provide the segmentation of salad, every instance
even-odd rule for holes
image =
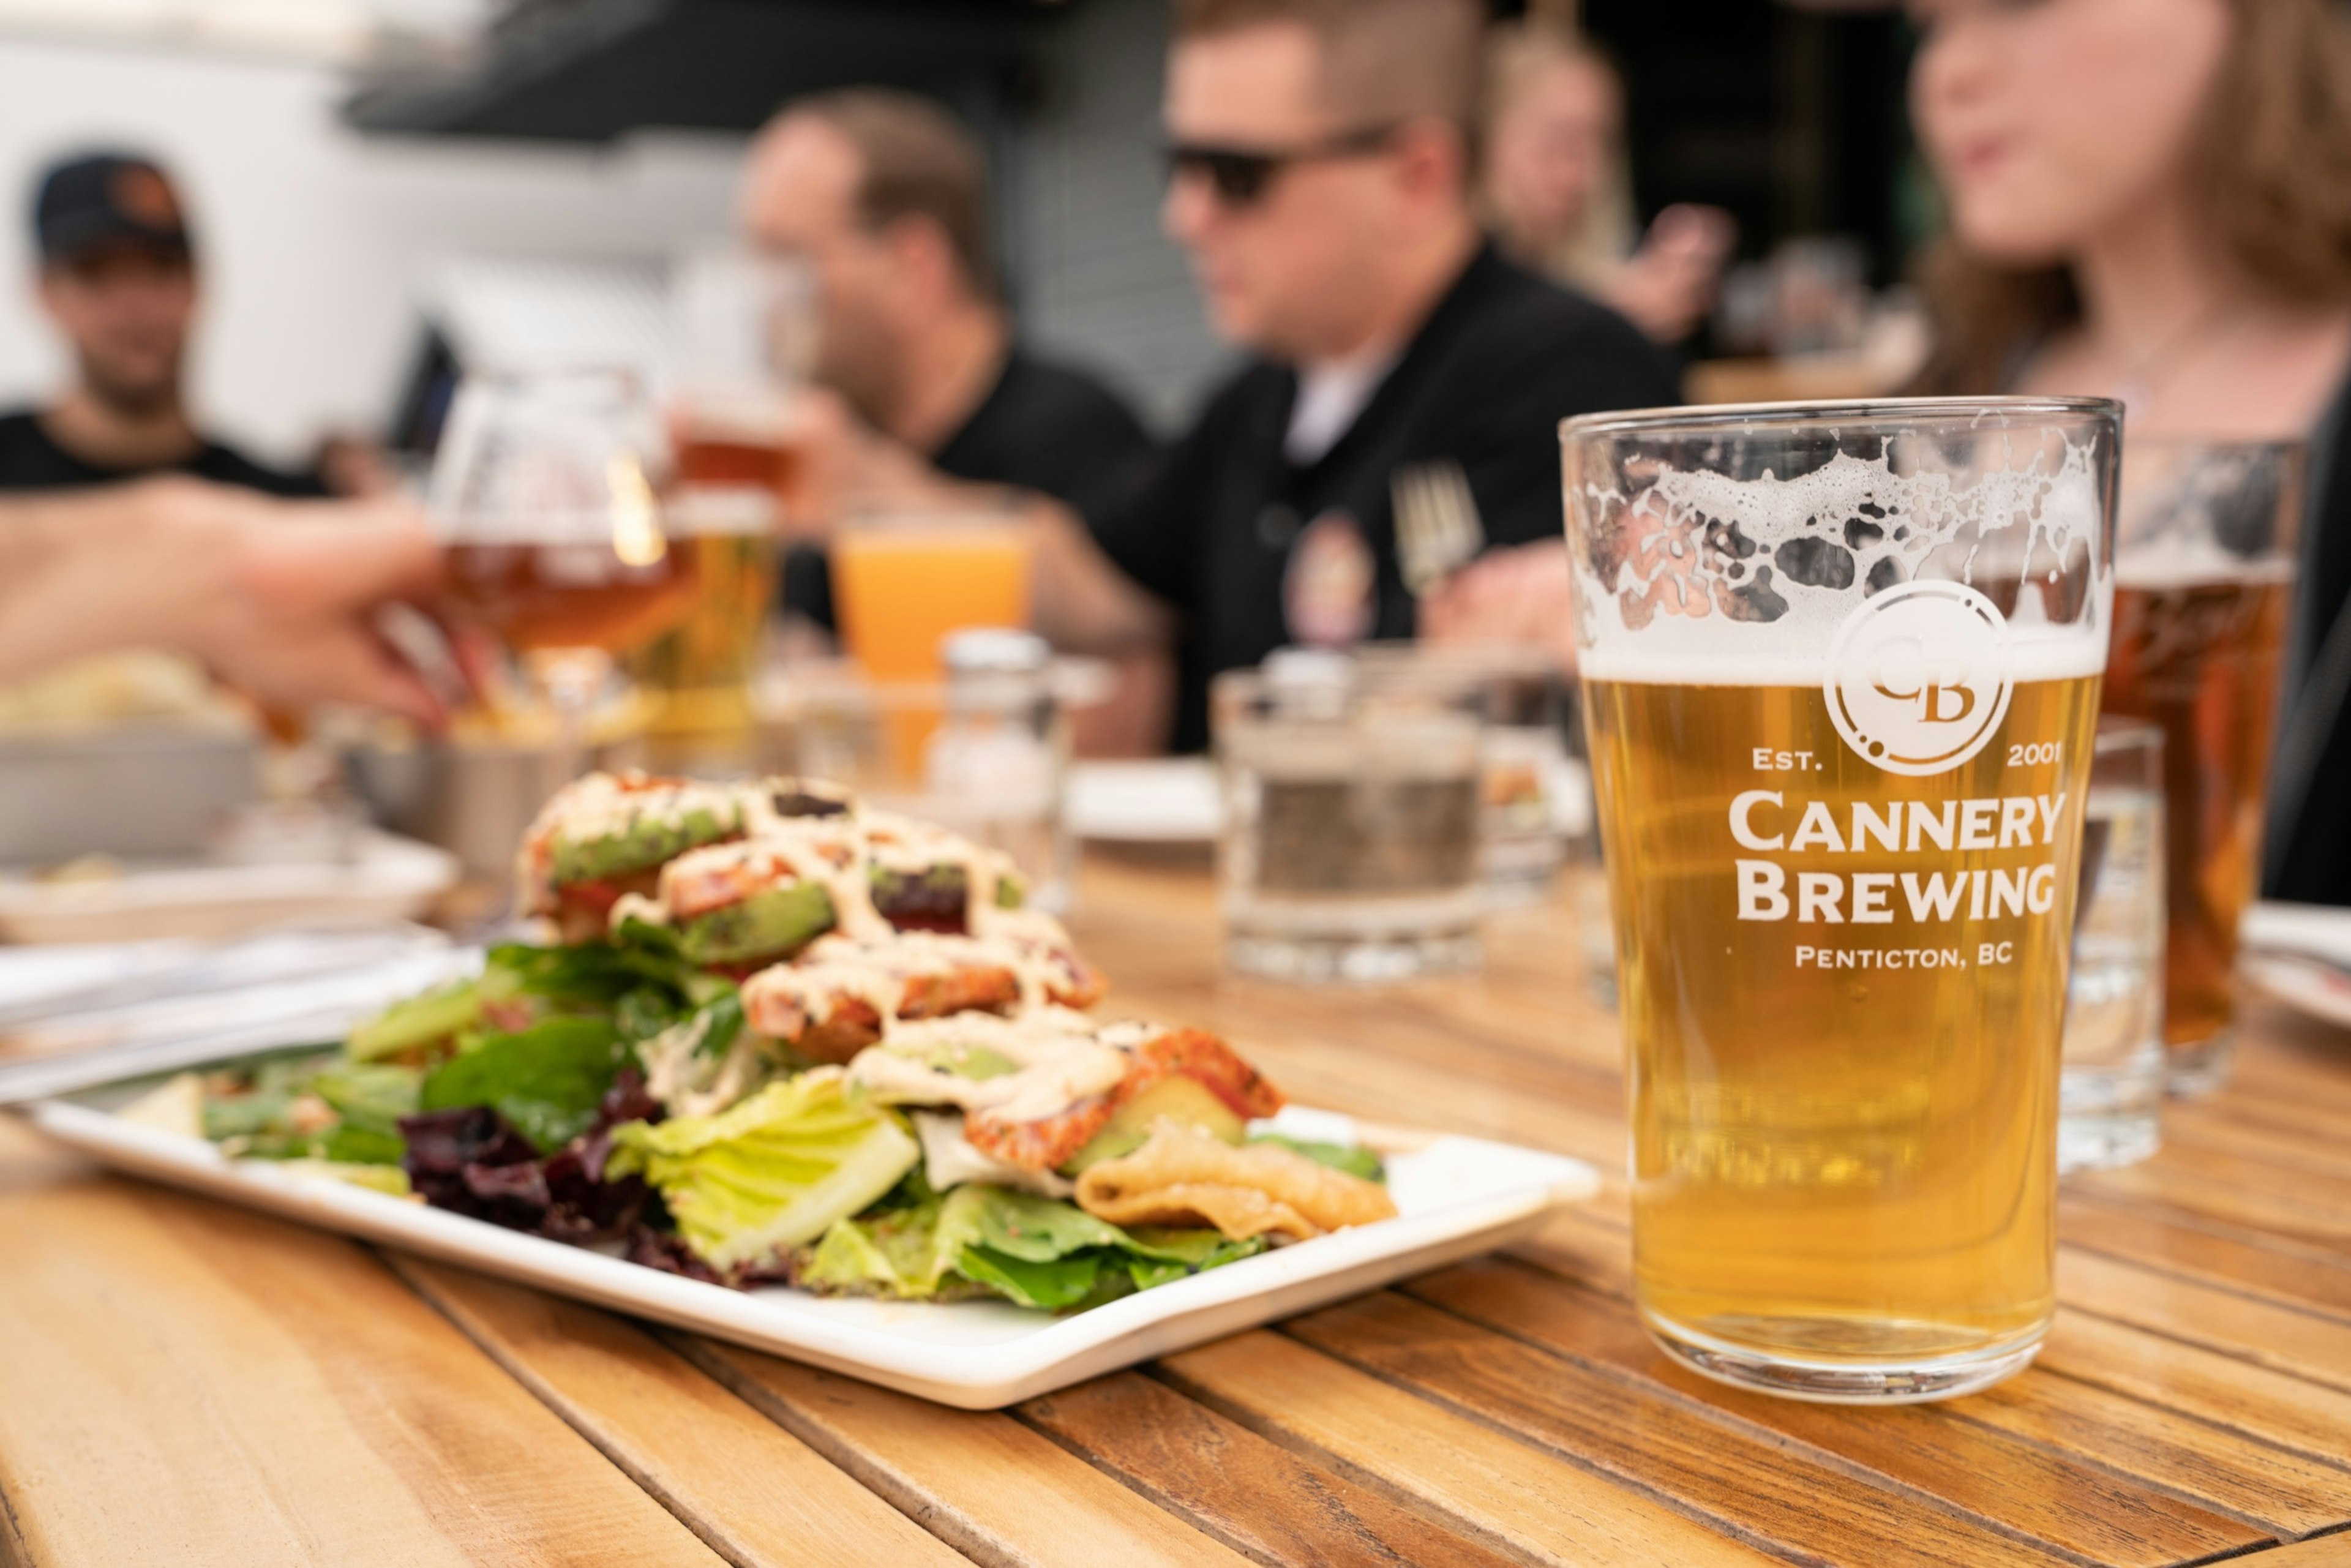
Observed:
[[[558,794],[527,835],[518,868],[527,907],[549,939],[490,948],[476,977],[402,1002],[356,1027],[340,1046],[175,1077],[123,1113],[209,1139],[231,1158],[268,1160],[708,1281],[923,1301],[999,1298],[1028,1307],[1078,1311],[1278,1246],[1395,1215],[1378,1157],[1364,1148],[1293,1141],[1252,1129],[1283,1104],[1279,1092],[1219,1039],[1198,1030],[1096,1016],[1104,988],[1052,917],[1030,908],[1009,861],[940,829],[869,808],[840,789],[801,779],[724,786],[634,775],[590,775]]]

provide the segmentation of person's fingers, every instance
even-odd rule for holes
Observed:
[[[268,706],[298,712],[324,703],[346,704],[400,715],[432,728],[445,722],[444,709],[414,670],[368,627],[348,621],[324,620],[278,628],[266,639],[232,643],[209,652],[208,661],[220,676]]]

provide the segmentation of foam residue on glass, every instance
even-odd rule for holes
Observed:
[[[2010,655],[2017,674],[2071,674],[2098,666],[2114,588],[2111,572],[2093,570],[2092,531],[2099,526],[2101,466],[2088,444],[2055,436],[2011,444],[1999,431],[1981,428],[1855,442],[1877,453],[1860,456],[1845,444],[1813,470],[1783,477],[1767,467],[1752,477],[1672,465],[1655,451],[1606,473],[1570,461],[1568,505],[1589,519],[1573,553],[1580,660],[1587,676],[1631,680],[1665,659],[1686,680],[1691,656],[1719,655],[1720,684],[1800,684],[1819,678],[1820,657],[1855,603],[1904,582],[1931,579],[1961,582],[1986,595],[2008,621]]]

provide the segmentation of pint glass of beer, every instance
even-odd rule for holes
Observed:
[[[777,538],[786,521],[808,508],[804,453],[794,432],[797,389],[814,349],[814,287],[807,268],[789,259],[729,248],[692,254],[677,262],[672,277],[667,410],[675,461],[664,501],[673,529],[689,540],[697,587],[693,603],[674,632],[636,654],[632,671],[654,699],[651,727],[656,761],[665,767],[738,766],[748,758],[754,721],[751,685],[778,576]]]
[[[2281,659],[2290,612],[2304,458],[2297,444],[2182,443],[2133,438],[2124,473],[2117,528],[2116,621],[2104,697],[2105,712],[2151,721],[2164,729],[2168,913],[2165,1032],[2168,1082],[2176,1093],[2215,1088],[2225,1076],[2235,1005],[2233,977],[2239,920],[2259,881],[2263,810]]]
[[[2030,1361],[2052,1313],[2055,1116],[2072,907],[2114,584],[2109,559],[2120,407],[2105,401],[1999,399],[1669,410],[1572,419],[1563,428],[1566,507],[1587,734],[1609,875],[1629,1079],[1636,1297],[1646,1327],[1668,1354],[1720,1380],[1799,1397],[1876,1404],[1949,1396],[1988,1385]]]

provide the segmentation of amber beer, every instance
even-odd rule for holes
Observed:
[[[689,418],[676,434],[674,469],[667,498],[666,515],[681,552],[693,558],[695,591],[674,630],[632,660],[632,673],[657,704],[650,725],[658,741],[674,741],[689,750],[741,745],[754,719],[751,690],[765,619],[777,591],[776,530],[799,474],[799,453],[783,435],[780,418],[754,424]]]
[[[2037,1339],[2052,1309],[2054,1109],[2078,833],[2097,704],[2095,666],[2070,677],[2019,683],[1989,744],[1952,771],[1920,779],[1883,771],[1842,742],[1820,685],[1687,685],[1588,681],[1587,722],[1608,859],[1630,1066],[1636,1281],[1644,1314],[1698,1344],[1859,1367],[1998,1354]]]
[[[2262,825],[2282,650],[2291,607],[2291,587],[2281,570],[2187,583],[2134,579],[2127,555],[2121,568],[2105,697],[2105,711],[2154,722],[2164,730],[2168,909],[2164,1034],[2175,1058],[2224,1037],[2233,1018],[2233,977],[2239,921],[2259,882]]]
[[[448,549],[445,568],[451,597],[520,652],[590,648],[618,653],[634,650],[674,622],[692,602],[700,565],[695,552],[655,536],[629,560],[608,540],[460,540]]]
[[[2030,1362],[2053,1314],[2056,1125],[2072,925],[2113,588],[2108,546],[2121,408],[2100,400],[1989,399],[1671,410],[1570,420],[1563,428],[1570,549],[1586,728],[1610,890],[1629,1091],[1635,1305],[1654,1340],[1687,1366],[1744,1387],[1817,1400],[1878,1404],[1957,1396],[1998,1381]]]

